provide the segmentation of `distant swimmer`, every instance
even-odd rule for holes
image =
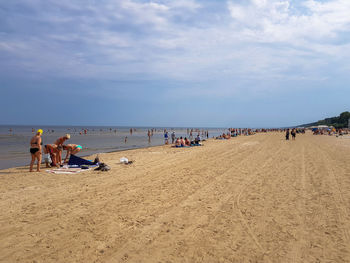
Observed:
[[[70,157],[71,154],[75,155],[76,154],[82,150],[82,146],[81,145],[71,144],[66,144],[68,145],[63,145],[63,150],[66,150],[66,155],[64,159],[64,162],[67,162],[69,157]]]
[[[128,138],[129,137],[125,136],[124,141],[125,145],[127,142]]]
[[[148,136],[148,143],[151,143],[151,132],[149,129],[147,134]]]
[[[30,145],[31,160],[30,167],[30,172],[33,172],[33,166],[36,159],[37,161],[37,171],[40,172],[40,165],[42,157],[42,152],[41,154],[42,148],[42,140],[41,136],[44,130],[38,129],[36,135],[31,138]]]

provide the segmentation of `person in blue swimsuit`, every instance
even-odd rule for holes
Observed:
[[[66,152],[66,156],[64,160],[64,162],[67,162],[69,157],[72,153],[74,155],[76,154],[82,150],[82,146],[81,145],[71,144],[66,144],[68,145],[63,145],[63,150],[64,150],[68,151]]]

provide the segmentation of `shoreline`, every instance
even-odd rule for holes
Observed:
[[[167,146],[165,145],[151,145],[153,146],[138,147],[127,149],[116,150],[105,152],[101,152],[95,153],[79,156],[78,157],[84,158],[99,154],[105,154],[121,152],[133,150],[144,149],[156,147]],[[12,167],[0,169],[0,171],[8,170],[9,169],[22,168],[29,167],[29,164],[27,165],[14,166]],[[45,166],[45,162],[42,162],[41,165],[41,168],[43,168],[45,167],[42,167],[43,163]],[[30,159],[30,155],[28,153],[29,158],[27,159]],[[36,164],[35,162],[34,167],[35,169]],[[169,146],[171,145],[170,143]],[[29,161],[30,163],[30,160]]]
[[[140,148],[160,145],[164,144],[163,132],[155,132],[150,144],[148,143],[147,130],[139,130],[130,134],[130,131],[126,130],[119,130],[116,132],[113,130],[105,130],[100,131],[100,129],[83,134],[78,130],[74,132],[67,130],[67,127],[60,127],[51,132],[47,132],[43,134],[42,139],[44,144],[49,144],[55,141],[59,137],[63,135],[67,132],[71,134],[71,138],[67,143],[73,143],[78,145],[82,145],[83,149],[78,155],[85,156],[102,152],[109,152]],[[29,164],[31,158],[29,153],[28,142],[32,136],[32,133],[28,132],[21,135],[7,136],[0,137],[0,169],[7,169],[13,167],[17,167]],[[186,137],[186,130],[174,130],[177,137],[181,136]],[[216,136],[224,131],[217,130],[209,130],[209,132],[212,136]],[[29,129],[27,128],[21,130],[24,132]],[[127,143],[124,142],[127,137]]]
[[[90,154],[79,156],[78,157],[84,158],[92,156],[99,154],[110,154],[114,153],[130,151],[132,150],[145,149],[159,147],[163,147],[167,146],[170,147],[174,144],[169,143],[168,145],[164,144],[158,145],[136,147],[127,149],[116,150],[105,152],[101,152]],[[0,171],[8,170],[9,169],[24,168],[29,167],[29,163],[28,165],[23,165],[10,167],[8,168],[0,169]],[[203,140],[203,142],[214,140],[213,138],[211,138]],[[45,162],[42,162],[41,164],[41,168],[45,168],[47,167],[42,167],[43,163],[45,166]],[[35,168],[36,164],[36,162],[33,167]],[[231,139],[233,139],[232,137]],[[28,159],[30,159],[29,157]],[[29,161],[30,163],[30,160]]]

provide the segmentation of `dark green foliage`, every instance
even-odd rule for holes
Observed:
[[[348,126],[348,122],[350,118],[350,112],[347,111],[342,113],[341,112],[340,116],[336,117],[327,118],[323,120],[316,122],[303,125],[303,126],[307,127],[312,126],[322,125],[333,126],[336,128],[347,128]]]

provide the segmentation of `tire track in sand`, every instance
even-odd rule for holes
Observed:
[[[267,252],[264,248],[259,241],[257,237],[254,233],[252,229],[249,225],[247,220],[244,217],[242,212],[240,208],[240,199],[243,193],[245,192],[246,188],[256,180],[256,176],[258,175],[258,171],[256,171],[242,184],[240,188],[238,188],[238,193],[234,198],[234,206],[237,210],[242,224],[247,233],[256,245],[265,258],[267,262],[272,262]],[[279,148],[275,153],[273,156],[269,157],[269,159],[265,161],[259,169],[261,169],[261,170],[271,164],[271,161],[273,161],[275,156],[278,156],[279,154],[282,150],[282,148]]]
[[[338,211],[337,216],[339,220],[342,224],[340,225],[345,225],[344,226],[340,228],[342,229],[344,236],[345,239],[348,244],[350,243],[350,237],[348,229],[349,227],[349,215],[346,204],[343,197],[342,192],[335,174],[332,167],[329,166],[331,162],[329,158],[325,152],[318,146],[323,157],[323,163],[329,176],[325,177],[328,179],[330,187],[332,188],[332,192],[334,193],[333,198],[334,204]]]
[[[300,185],[301,183],[300,196],[301,198],[298,199],[297,205],[298,217],[297,216],[298,224],[299,226],[296,235],[296,239],[300,242],[296,242],[292,249],[291,256],[293,261],[291,262],[304,262],[302,258],[302,248],[304,243],[305,237],[305,233],[304,229],[305,227],[306,193],[306,183],[305,152],[305,147],[303,144],[301,154],[301,166]]]
[[[174,206],[173,206],[166,212],[158,216],[156,220],[149,225],[144,227],[141,232],[137,235],[140,240],[140,236],[146,236],[151,240],[151,230],[153,229],[152,235],[155,237],[159,237],[161,234],[162,226],[162,222],[167,221],[167,218],[175,218],[179,217],[173,213],[180,213],[175,211],[177,207],[183,207],[186,202],[202,192],[208,192],[207,188],[208,189],[213,188],[215,184],[220,183],[219,178],[225,177],[225,175],[230,174],[244,163],[252,158],[252,156],[243,154],[247,151],[245,150],[238,156],[242,159],[238,163],[234,165],[221,174],[217,176],[215,180],[201,188],[192,193]],[[126,251],[130,250],[130,246],[133,242],[132,238],[125,242],[123,246],[119,248],[116,252],[109,256],[108,257],[106,262],[115,262],[115,260],[122,258]],[[196,229],[197,225],[193,225],[188,228],[185,231],[188,235]],[[256,152],[260,153],[266,142],[263,141]],[[226,203],[233,197],[231,196],[227,196],[220,202]],[[131,250],[138,250],[135,247]],[[229,185],[225,187],[230,187]],[[210,164],[211,162],[206,163]],[[158,231],[154,231],[156,229]]]

